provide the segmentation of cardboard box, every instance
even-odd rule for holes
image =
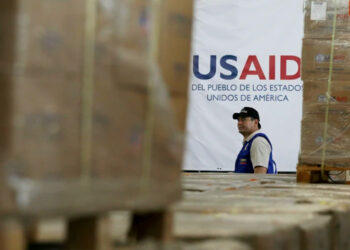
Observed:
[[[171,110],[173,113],[174,118],[176,126],[181,132],[185,133],[186,127],[187,113],[188,101],[186,97],[174,95],[170,97]]]
[[[25,176],[29,178],[43,178],[47,179],[64,178],[73,178],[79,176],[80,172],[77,167],[80,163],[80,148],[81,82],[80,78],[73,78],[71,79],[64,77],[59,78],[37,77],[32,78],[19,76],[12,79],[13,86],[11,99],[12,103],[10,120],[12,125],[10,137],[11,141],[11,153],[6,165],[10,168],[14,175]]]
[[[16,211],[16,207],[15,196],[13,192],[9,189],[7,184],[8,178],[3,168],[2,170],[1,168],[0,173],[0,214],[10,214]]]
[[[326,95],[328,88],[328,80],[305,80],[303,86],[303,101],[304,105],[314,104],[319,103],[317,104],[327,103],[327,95]],[[330,92],[331,96],[329,102],[332,103],[350,103],[350,81],[332,81],[330,87]]]
[[[304,5],[305,7],[304,11],[305,15],[304,24],[304,38],[312,38],[331,39],[333,30],[335,27],[335,39],[346,39],[350,38],[350,25],[349,6],[349,2],[346,0],[335,1],[331,0],[306,0]],[[333,28],[333,19],[336,12],[336,24]]]
[[[149,207],[161,207],[179,198],[180,194],[180,175],[183,148],[180,134],[171,121],[172,113],[166,108],[171,105],[154,98],[153,113],[149,106],[149,94],[147,90],[121,89],[111,81],[98,79],[99,84],[95,85],[94,96],[93,119],[91,134],[91,167],[88,173],[92,181],[97,180],[113,181],[114,185],[112,190],[118,199],[114,201],[109,198],[101,198],[99,205],[102,209],[143,209]],[[44,79],[19,79],[15,82],[12,99],[13,105],[10,120],[12,125],[9,137],[11,146],[2,159],[2,172],[5,183],[14,177],[23,180],[29,180],[33,183],[49,182],[56,183],[71,183],[72,188],[80,188],[79,184],[84,170],[81,160],[81,119],[80,82],[57,79],[51,82]],[[65,193],[57,191],[60,197],[49,202],[47,197],[41,198],[41,194],[56,192],[49,187],[43,186],[28,195],[43,202],[47,201],[46,206],[52,206],[58,209],[65,205]],[[22,210],[28,212],[35,213],[38,201],[30,198]],[[63,210],[63,215],[88,209],[78,202],[72,211]],[[0,212],[8,211],[9,202],[0,204]],[[2,199],[8,199],[12,191],[4,188]],[[95,188],[104,190],[104,184]],[[46,214],[54,209],[46,210],[42,207]],[[153,121],[151,126],[148,125],[149,119]],[[130,197],[125,194],[128,189]],[[141,185],[145,190],[140,192]],[[98,199],[91,195],[90,199]],[[154,195],[159,188],[156,198]],[[111,205],[102,205],[106,203]]]
[[[302,60],[302,80],[328,80],[329,73],[330,67],[330,57],[332,42],[331,40],[311,39],[303,39]],[[340,40],[336,40],[333,45],[334,45],[333,67],[332,76],[332,80],[338,80],[342,81],[350,79],[350,44],[348,41]]]
[[[191,47],[192,27],[193,5],[193,1],[183,0],[178,1],[168,0],[164,0],[162,6],[160,22],[163,24],[160,27],[159,46],[159,50],[158,54],[160,67],[162,74],[162,76],[169,90],[173,93],[180,94],[186,97],[187,96],[189,77],[190,63],[192,60],[190,57]]]
[[[328,105],[328,118],[326,122],[327,105],[315,103],[313,104],[304,105],[303,110],[303,115],[301,137],[301,149],[299,159],[299,163],[312,164],[321,164],[323,157],[323,147],[325,146],[324,156],[325,164],[341,166],[350,164],[350,155],[348,149],[350,146],[350,103],[332,103]],[[324,130],[327,125],[326,134]]]
[[[12,42],[15,40],[16,32],[16,7],[17,9],[16,1],[0,1],[0,32],[1,30],[0,42],[1,46],[0,47],[0,77],[4,77],[5,74],[10,74],[13,66],[14,58],[14,52],[16,44]]]
[[[303,105],[303,112],[302,121],[305,122],[324,123],[326,118],[326,113],[328,116],[328,126],[338,128],[336,129],[342,130],[347,127],[347,125],[350,120],[350,103],[338,103],[334,102],[327,105],[326,103],[307,103]]]
[[[80,74],[82,69],[82,60],[84,45],[85,7],[85,0],[67,1],[58,1],[36,0],[29,1],[21,0],[15,0],[17,12],[16,13],[17,24],[16,31],[16,50],[15,58],[16,66],[15,70],[17,75],[21,75],[28,74],[32,76],[36,75],[40,76],[45,75],[62,74],[72,76],[76,76]]]
[[[152,34],[152,16],[151,1],[147,0],[142,1],[132,0],[130,1],[118,1],[110,5],[105,4],[101,1],[99,7],[99,11],[103,14],[98,16],[99,20],[97,29],[98,51],[104,53],[104,55],[110,56],[111,63],[110,65],[111,69],[109,73],[112,74],[113,79],[117,84],[124,85],[135,85],[143,88],[148,86],[150,63],[150,50]]]
[[[116,28],[115,33],[116,41],[112,43],[109,49],[114,56],[113,65],[114,72],[113,76],[116,81],[124,85],[147,86],[149,76],[147,73],[151,65],[150,60],[151,56],[156,56],[155,66],[159,74],[157,77],[164,85],[171,94],[180,94],[187,97],[189,76],[192,23],[193,1],[183,0],[176,2],[172,0],[161,1],[160,8],[160,14],[155,18],[160,23],[154,27],[158,30],[155,34],[150,34],[150,28],[152,21],[152,17],[145,5],[145,1],[141,1],[144,4],[139,4],[132,13],[129,13],[128,17],[133,20],[141,20],[136,23],[128,21],[126,18],[115,23],[123,23]],[[126,30],[134,30],[138,31],[127,35],[128,39],[119,39],[123,34],[119,26]],[[150,55],[150,41],[155,41],[158,46],[153,55]],[[140,1],[128,1],[131,4],[135,2],[141,3]],[[126,15],[120,15],[121,18]]]
[[[299,157],[299,163],[304,164],[313,164],[317,165],[322,163],[323,155],[323,146],[325,146],[324,157],[326,165],[349,166],[350,162],[350,155],[348,149],[350,146],[350,132],[348,128],[342,128],[345,130],[341,130],[338,126],[338,128],[332,124],[328,125],[330,126],[327,130],[327,135],[325,140],[323,129],[324,130],[325,123],[317,122],[302,122],[302,126],[301,149]]]
[[[158,99],[159,95],[153,98],[153,112],[150,106],[150,97],[149,92],[145,89],[122,88],[111,81],[100,79],[99,84],[95,86],[93,129],[93,142],[92,155],[93,171],[92,175],[98,177],[112,177],[116,179],[131,179],[140,178],[143,174],[145,155],[146,150],[150,149],[151,155],[151,179],[158,182],[167,182],[168,180],[169,185],[179,179],[181,164],[182,146],[181,141],[177,141],[179,133],[172,122],[173,114],[170,112],[168,100],[164,101]],[[147,135],[152,134],[149,145]],[[148,125],[149,119],[151,119],[153,125]]]
[[[114,5],[115,9],[111,8],[107,9],[101,5],[101,10],[109,14],[100,15],[97,37],[97,43],[96,64],[110,68],[110,71],[105,73],[104,78],[109,73],[111,80],[121,88],[138,91],[143,91],[152,82],[163,94],[171,96],[170,107],[175,115],[174,120],[180,130],[184,131],[187,112],[187,97],[190,63],[190,56],[192,24],[193,1],[182,0],[177,2],[170,0],[162,1],[160,6],[159,22],[158,47],[156,53],[158,56],[157,68],[155,78],[150,78],[149,72],[150,68],[149,57],[149,43],[152,38],[149,28],[152,18],[148,4],[149,1],[137,1],[121,1],[122,5]],[[131,5],[134,10],[127,15],[123,14],[125,9],[130,8]],[[104,30],[108,28],[114,31],[107,36]]]
[[[13,32],[7,28],[10,26],[9,20],[16,20],[17,51],[15,55],[11,54],[6,61],[0,62],[3,70],[9,61],[16,62],[16,75],[48,75],[63,74],[72,76],[81,74],[84,49],[85,9],[85,1],[81,0],[73,1],[58,1],[34,0],[30,2],[23,0],[16,0],[9,4],[3,3],[2,14],[0,22],[3,31]],[[151,29],[152,25],[152,13],[149,0],[137,1],[138,0],[126,1],[119,0],[109,4],[105,1],[98,1],[98,10],[96,34],[97,39],[100,43],[96,45],[96,56],[101,53],[113,55],[113,60],[110,65],[112,73],[117,81],[124,84],[147,86],[148,72],[150,64],[149,57],[150,42],[154,34]],[[172,0],[161,1],[159,16],[158,37],[158,47],[156,54],[159,63],[160,77],[165,83],[169,91],[178,94],[187,95],[189,77],[192,24],[193,1],[183,0],[176,2]],[[7,53],[12,53],[13,44],[10,39],[5,39],[2,43],[6,48]]]
[[[11,100],[10,96],[12,92],[12,86],[9,81],[12,77],[12,71],[14,64],[14,60],[15,45],[14,41],[16,32],[15,33],[16,20],[15,15],[17,6],[15,1],[0,1],[0,55],[0,129],[3,133],[0,133],[0,162],[4,162],[5,158],[11,147],[11,124],[10,120],[11,114]],[[6,169],[1,164],[0,169],[0,214],[15,210],[15,203],[13,198],[13,194],[7,185],[8,178]]]

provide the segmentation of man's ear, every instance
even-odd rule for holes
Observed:
[[[254,122],[258,128],[259,120],[257,119],[255,119]]]

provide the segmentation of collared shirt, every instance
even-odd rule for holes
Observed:
[[[268,167],[270,152],[271,154],[271,149],[270,145],[267,140],[263,137],[258,136],[260,137],[255,138],[252,144],[250,152],[251,157],[251,161],[254,168],[257,166]],[[254,135],[261,132],[262,131],[258,130],[253,133],[243,140],[243,142],[248,141],[253,138]]]

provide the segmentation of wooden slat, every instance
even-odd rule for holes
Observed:
[[[92,216],[90,217],[81,218],[77,219],[69,220],[68,227],[67,242],[65,248],[67,250],[112,250],[112,241],[110,237],[109,222],[107,217],[103,216]]]
[[[313,171],[321,171],[321,166],[313,165],[298,165],[297,167],[297,171],[299,169],[304,170],[302,169]],[[324,167],[325,171],[343,171],[350,170],[350,166],[338,167],[340,166],[326,166]]]
[[[3,220],[1,221],[0,222],[0,249],[3,250],[25,250],[26,248],[26,240],[24,227],[16,220]]]
[[[148,240],[143,242],[126,244],[121,246],[117,245],[116,249],[121,250],[158,250],[156,249],[163,250],[211,250],[215,249],[222,250],[254,250],[249,245],[239,241],[230,239],[213,239],[209,240],[205,240],[196,242],[178,242],[166,243]]]
[[[325,177],[322,177],[321,170],[321,166],[311,165],[305,165],[301,164],[297,166],[297,182],[300,183],[324,183],[329,182],[327,176],[328,176],[330,171],[346,171],[350,170],[350,166],[339,167],[337,166],[326,166],[324,167],[324,171]]]
[[[173,237],[172,230],[173,232],[173,215],[171,211],[164,210],[164,211],[153,212],[141,213],[134,213],[132,217],[131,225],[129,233],[129,237],[135,239],[139,241],[147,239],[153,239],[165,242],[171,241]]]
[[[229,249],[229,243],[242,242],[242,249],[282,249],[305,250],[348,249],[350,242],[348,235],[350,230],[350,185],[309,184],[297,184],[295,175],[282,176],[252,175],[238,175],[230,173],[214,174],[205,174],[183,174],[183,185],[184,191],[183,200],[168,210],[174,212],[174,240],[167,249],[164,244],[159,242],[164,238],[166,219],[166,211],[147,214],[138,212],[133,215],[134,223],[130,223],[130,212],[116,212],[119,231],[114,235],[122,240],[114,239],[118,249],[156,249],[161,245],[163,250],[172,249],[215,249],[215,245],[222,247],[217,249]],[[131,225],[131,235],[136,240],[153,239],[155,245],[151,245],[140,242],[134,243],[126,238],[126,229]],[[80,229],[75,231],[83,235],[89,235],[82,231],[90,226],[80,225]]]

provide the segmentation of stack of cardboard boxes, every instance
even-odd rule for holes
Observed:
[[[350,48],[350,28],[349,1],[345,0],[334,1],[328,0],[307,0],[305,3],[305,14],[304,35],[302,57],[302,78],[304,82],[304,92],[301,149],[299,163],[304,164],[319,165],[323,160],[326,165],[335,166],[349,166],[350,162]],[[330,64],[332,46],[334,50],[333,59],[333,65]],[[335,31],[335,39],[332,39],[333,28]],[[330,95],[327,99],[328,86],[330,90]],[[330,81],[328,80],[330,72],[332,69]],[[335,23],[332,22],[335,15]],[[323,132],[326,125],[326,133]]]
[[[148,185],[148,195],[163,197],[164,202],[177,199],[180,195],[180,179],[182,144],[180,139],[185,125],[188,75],[191,39],[192,1],[184,0],[179,1],[165,0],[156,9],[151,0],[125,0],[109,1],[97,0],[95,36],[92,61],[94,70],[92,106],[91,151],[89,157],[91,165],[89,172],[90,178],[112,180],[124,187],[130,185],[127,193],[121,194],[130,199],[140,191],[140,186],[134,186],[146,178]],[[53,1],[49,0],[8,0],[1,4],[0,27],[7,27],[1,30],[1,53],[0,64],[4,66],[1,72],[1,94],[7,97],[2,99],[1,125],[6,136],[1,136],[1,185],[7,185],[12,178],[38,180],[79,180],[83,171],[81,164],[83,110],[84,70],[86,59],[86,34],[85,25],[93,15],[85,11],[86,0]],[[150,54],[151,43],[156,45],[156,51]],[[150,80],[155,87],[152,94],[149,87]],[[153,20],[162,20],[156,26]],[[4,208],[1,201],[0,211]],[[151,61],[152,55],[157,61]],[[134,206],[140,205],[135,201]]]

